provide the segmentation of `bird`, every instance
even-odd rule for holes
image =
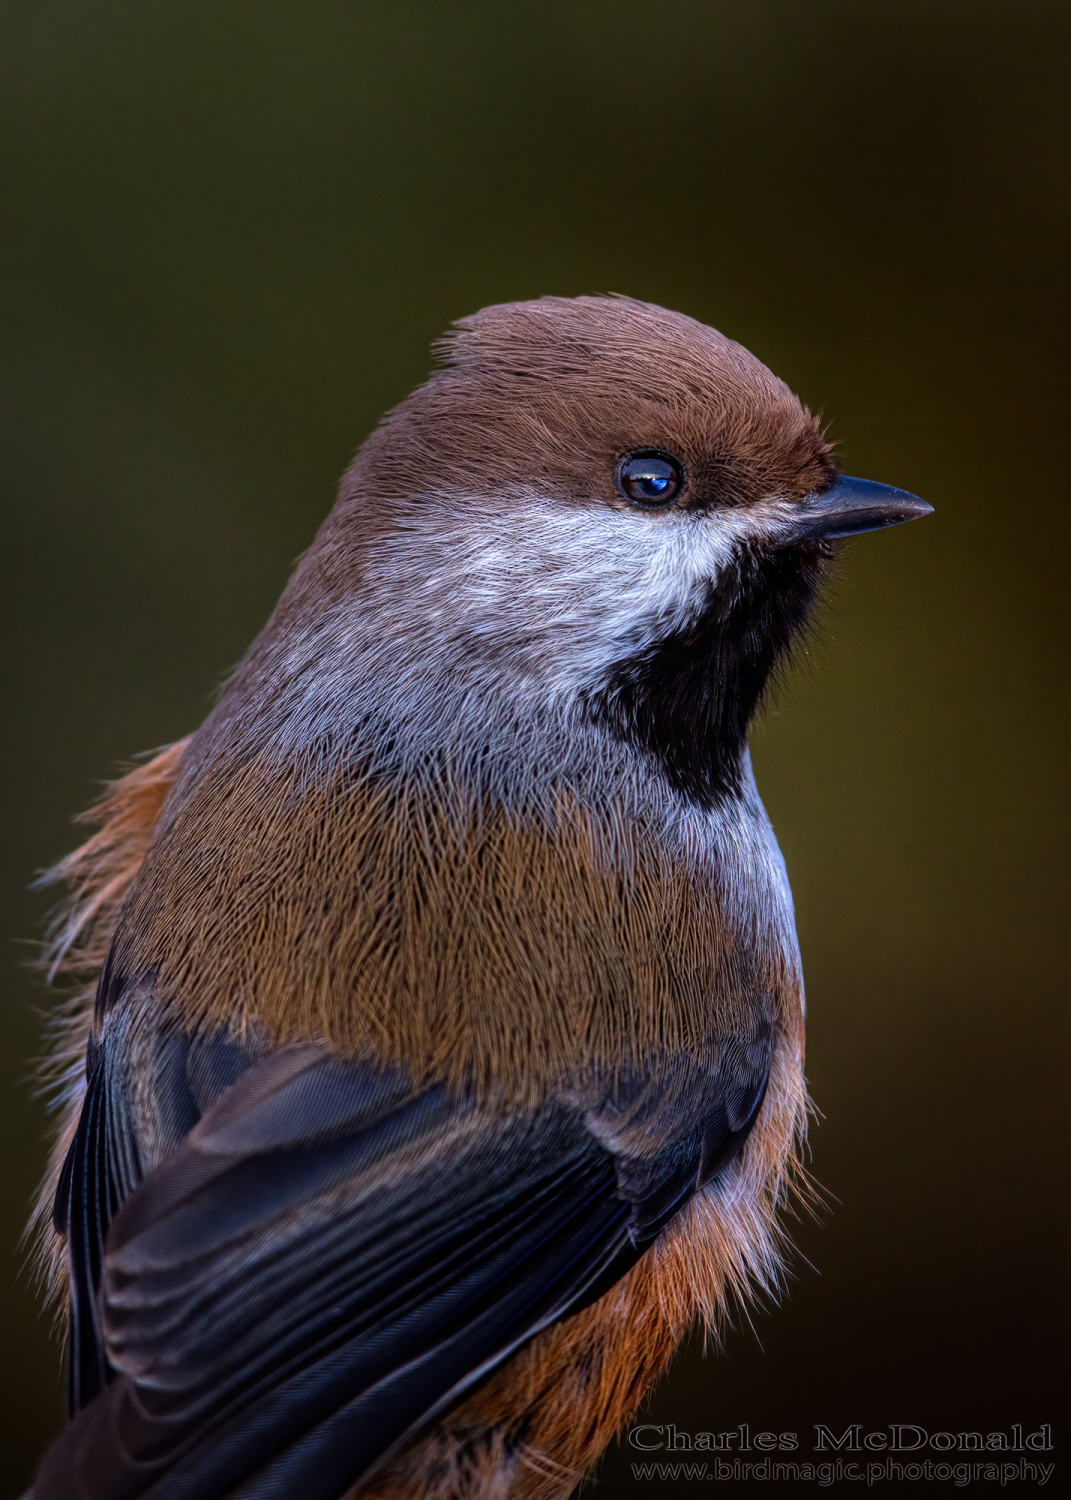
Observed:
[[[907,491],[843,475],[818,419],[746,348],[689,316],[625,297],[584,296],[499,304],[459,320],[438,343],[431,377],[386,416],[354,457],[331,510],[265,626],[198,730],[113,782],[95,815],[99,829],[54,872],[72,888],[51,936],[52,969],[81,979],[55,1042],[62,1122],[42,1199],[42,1257],[66,1312],[67,1426],[40,1463],[34,1500],[557,1500],[569,1494],[661,1376],[688,1328],[777,1280],[806,1112],[803,981],[788,876],[750,766],[747,731],[781,665],[804,632],[840,539],[922,518],[932,507]]]

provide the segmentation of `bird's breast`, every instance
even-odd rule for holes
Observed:
[[[161,826],[117,927],[103,1000],[151,981],[154,1004],[189,1027],[255,1028],[269,1044],[312,1039],[425,1076],[448,1076],[522,1095],[604,1063],[614,1070],[653,1053],[703,1050],[760,1016],[783,1027],[798,1007],[798,967],[783,868],[757,798],[720,814],[651,811],[558,789],[549,813],[530,814],[470,797],[430,796],[416,781],[351,775],[311,782],[269,758],[222,759],[193,777]]]

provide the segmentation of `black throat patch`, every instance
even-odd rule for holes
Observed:
[[[820,544],[770,551],[745,548],[699,601],[691,621],[660,630],[610,666],[603,688],[588,700],[593,717],[616,736],[653,756],[676,791],[707,809],[739,788],[747,729],[774,666],[807,620],[828,553]]]

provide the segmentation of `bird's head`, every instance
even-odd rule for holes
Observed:
[[[438,346],[443,367],[389,415],[359,452],[343,483],[341,497],[276,618],[307,641],[305,698],[332,715],[380,713],[402,704],[407,726],[389,731],[434,740],[462,725],[533,721],[548,713],[597,725],[659,766],[677,792],[707,805],[733,784],[747,727],[772,667],[803,624],[835,539],[922,516],[930,507],[904,492],[840,476],[818,423],[786,386],[740,345],[688,317],[624,298],[581,297],[495,306],[460,321]]]

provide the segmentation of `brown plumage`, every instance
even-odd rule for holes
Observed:
[[[508,1493],[517,1500],[539,1500],[568,1493],[634,1412],[655,1380],[665,1371],[684,1335],[700,1318],[715,1331],[733,1300],[776,1286],[784,1238],[774,1216],[801,1182],[796,1152],[805,1124],[806,1094],[802,1078],[802,1019],[798,1005],[785,1017],[786,1031],[760,1117],[744,1149],[740,1184],[732,1200],[697,1195],[645,1259],[599,1302],[539,1337],[483,1387],[359,1492],[372,1500],[453,1500],[457,1496],[498,1496],[508,1475]],[[84,1071],[85,1041],[92,1018],[92,991],[85,983],[99,976],[119,907],[141,864],[188,742],[182,741],[114,783],[87,821],[100,820],[103,828],[52,872],[72,885],[72,895],[53,939],[53,962],[80,987],[54,1059],[64,1059],[64,1075]],[[56,1183],[79,1116],[81,1090],[69,1097],[37,1213],[54,1296],[65,1290],[64,1241],[48,1231]]]
[[[691,1323],[777,1275],[777,1223],[804,1116],[802,985],[784,871],[750,775],[744,733],[770,671],[804,620],[833,536],[923,514],[921,503],[842,491],[823,435],[786,387],[736,344],[687,318],[623,299],[582,298],[492,308],[462,322],[441,348],[446,364],[373,433],[344,479],[338,504],[204,727],[109,790],[100,832],[57,871],[75,890],[55,945],[58,965],[100,981],[94,1007],[75,1005],[62,1055],[88,1054],[89,1092],[70,1074],[65,1120],[43,1203],[57,1199],[56,1275],[70,1274],[72,1426],[42,1470],[40,1497],[179,1496],[198,1473],[198,1500],[232,1493],[246,1453],[271,1494],[452,1499],[564,1497],[643,1397]],[[280,1182],[317,1140],[335,1185],[321,1198],[297,1176],[254,1220],[219,1229],[274,1149]],[[635,452],[659,454],[680,483],[671,507],[636,508],[618,466]],[[362,1334],[338,1345],[348,1295],[356,1317],[385,1317],[393,1295],[411,1310],[381,1335],[401,1363],[369,1375]],[[257,1264],[325,1295],[291,1326],[257,1310]],[[393,1293],[342,1292],[396,1235],[419,1256]],[[483,1298],[456,1322],[448,1245],[454,1203]],[[188,1219],[225,1160],[232,1190],[203,1224],[232,1249],[188,1252]],[[217,1351],[196,1310],[216,1298],[238,1332]],[[302,1139],[278,1138],[278,1099],[291,1098]],[[167,1391],[167,1457],[151,1417],[155,1388]],[[268,1438],[248,1424],[275,1400],[282,1415]],[[314,1417],[292,1375],[301,1367],[321,1393]],[[560,1225],[541,1251],[524,1224]],[[394,1132],[386,1167],[371,1123]],[[332,1433],[352,1401],[352,1440]],[[480,1193],[505,1195],[485,1223]],[[244,1311],[239,1246],[250,1258]],[[456,1172],[454,1196],[434,1194]]]

